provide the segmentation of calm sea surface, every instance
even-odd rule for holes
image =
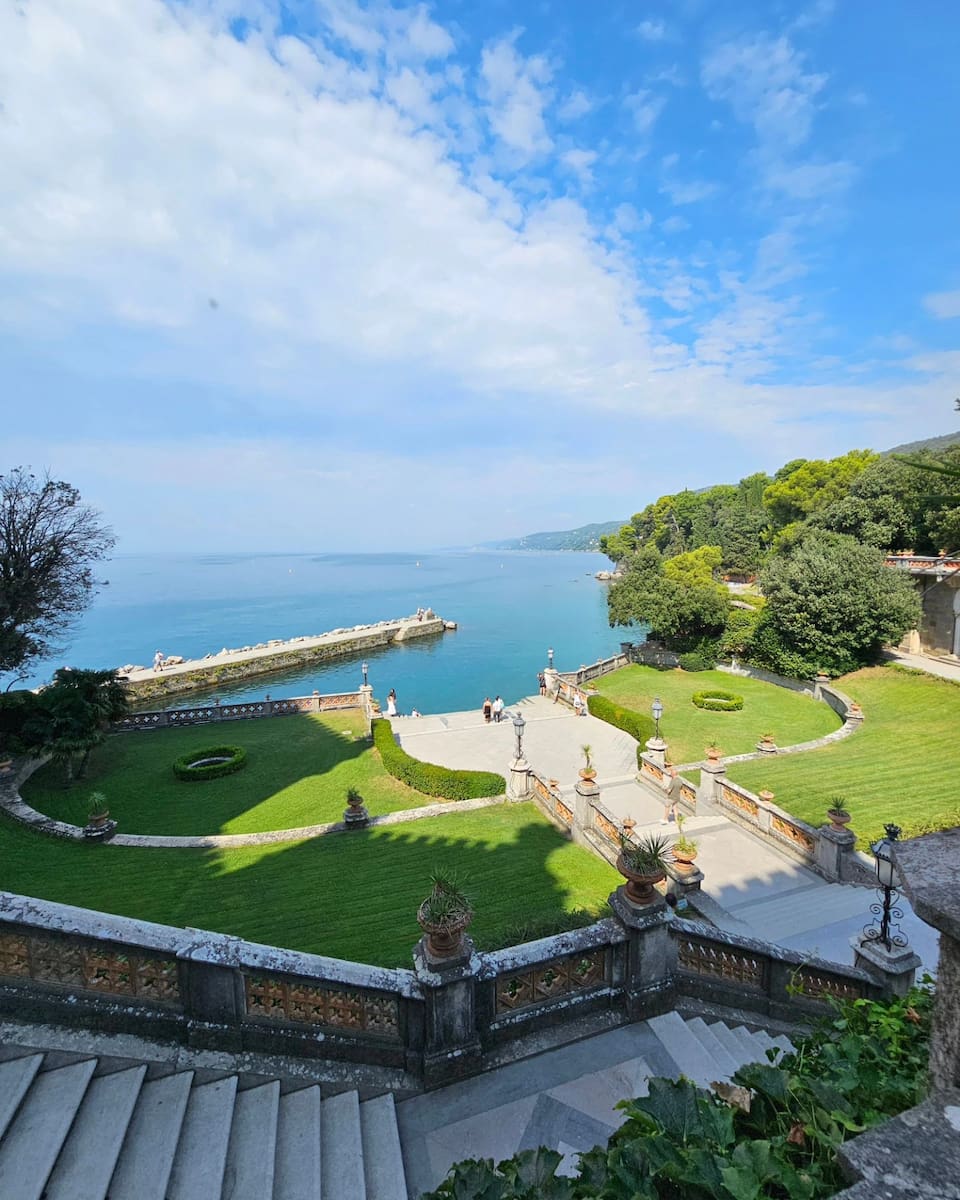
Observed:
[[[566,671],[616,652],[625,633],[607,626],[605,585],[592,576],[610,563],[600,554],[465,552],[417,556],[406,554],[253,555],[120,557],[100,568],[110,585],[101,589],[64,654],[38,672],[31,685],[45,681],[56,666],[101,667],[151,663],[155,651],[197,658],[217,651],[409,615],[422,605],[459,624],[458,632],[377,651],[367,655],[374,694],[383,701],[391,686],[397,689],[400,711],[442,712],[480,706],[485,695],[501,694],[508,703],[536,690],[536,672],[547,664],[547,647],[555,647],[557,668]],[[362,682],[359,659],[344,659],[330,665],[263,677],[215,693],[224,700],[354,689]]]

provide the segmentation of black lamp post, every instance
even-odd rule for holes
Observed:
[[[654,697],[652,704],[651,709],[655,722],[655,738],[660,739],[660,722],[663,712],[663,705],[659,697]]]
[[[554,650],[551,646],[547,651],[548,655],[548,667],[552,669],[553,665],[554,657]]]
[[[525,724],[525,720],[521,712],[516,712],[512,718],[516,742],[516,759],[520,761],[523,757],[522,743]]]
[[[864,931],[866,939],[881,942],[889,953],[894,947],[903,948],[909,941],[901,931],[898,923],[903,915],[902,909],[897,907],[900,897],[896,887],[897,876],[893,856],[893,848],[902,830],[894,824],[885,824],[886,837],[872,844],[871,849],[875,857],[880,897],[879,901],[871,905],[871,913],[880,919],[878,926],[876,919]]]
[[[363,677],[363,682],[365,688],[368,684],[368,663],[364,660],[361,664],[361,668]]]

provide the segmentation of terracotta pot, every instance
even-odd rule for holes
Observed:
[[[843,832],[850,821],[851,817],[849,813],[836,813],[828,811],[827,815],[831,823],[831,827],[834,831]]]
[[[90,815],[88,819],[89,826],[93,828],[102,828],[109,822],[109,811],[105,811],[104,813],[95,815]]]
[[[718,749],[707,749],[706,752],[707,759],[711,761],[718,761],[721,757],[722,751]]]
[[[672,851],[674,862],[677,869],[685,873],[691,873],[694,869],[693,863],[697,856],[697,850],[687,851],[682,851],[673,846]]]
[[[418,911],[417,917],[418,923],[427,937],[427,949],[436,958],[453,957],[461,947],[464,932],[472,920],[473,912],[468,910],[458,921],[441,925],[429,921],[424,915],[425,901]]]
[[[665,872],[661,870],[653,873],[638,873],[627,867],[622,852],[618,857],[616,863],[616,869],[627,881],[625,891],[629,900],[636,905],[646,905],[651,903],[658,897],[653,885],[665,879]]]
[[[579,770],[579,777],[587,782],[595,779],[597,773],[595,768],[584,768]]]

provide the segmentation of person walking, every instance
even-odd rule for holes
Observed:
[[[582,715],[582,700],[580,692],[575,692],[573,700],[573,707],[575,715],[578,717]]]
[[[164,658],[163,653],[158,649],[155,654],[153,664],[153,668],[155,672],[162,671]]]
[[[492,706],[493,719],[496,724],[501,722],[503,710],[505,706],[501,697],[497,695],[494,700]]]
[[[486,697],[482,706],[482,710],[484,719],[487,724],[491,723],[492,707],[492,703],[489,697]]]
[[[676,821],[677,805],[682,795],[682,782],[675,767],[667,767],[667,778],[662,786],[665,793],[664,808],[664,814],[660,824],[669,824],[671,817]]]

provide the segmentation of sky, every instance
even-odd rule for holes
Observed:
[[[71,481],[116,530],[118,551],[432,549],[625,518],[664,492],[728,481],[794,459],[888,446],[958,428],[952,400],[960,391],[960,156],[955,152],[960,95],[960,8],[943,0],[782,0],[542,0],[447,0],[433,5],[329,0],[0,0],[0,471],[21,463]]]

